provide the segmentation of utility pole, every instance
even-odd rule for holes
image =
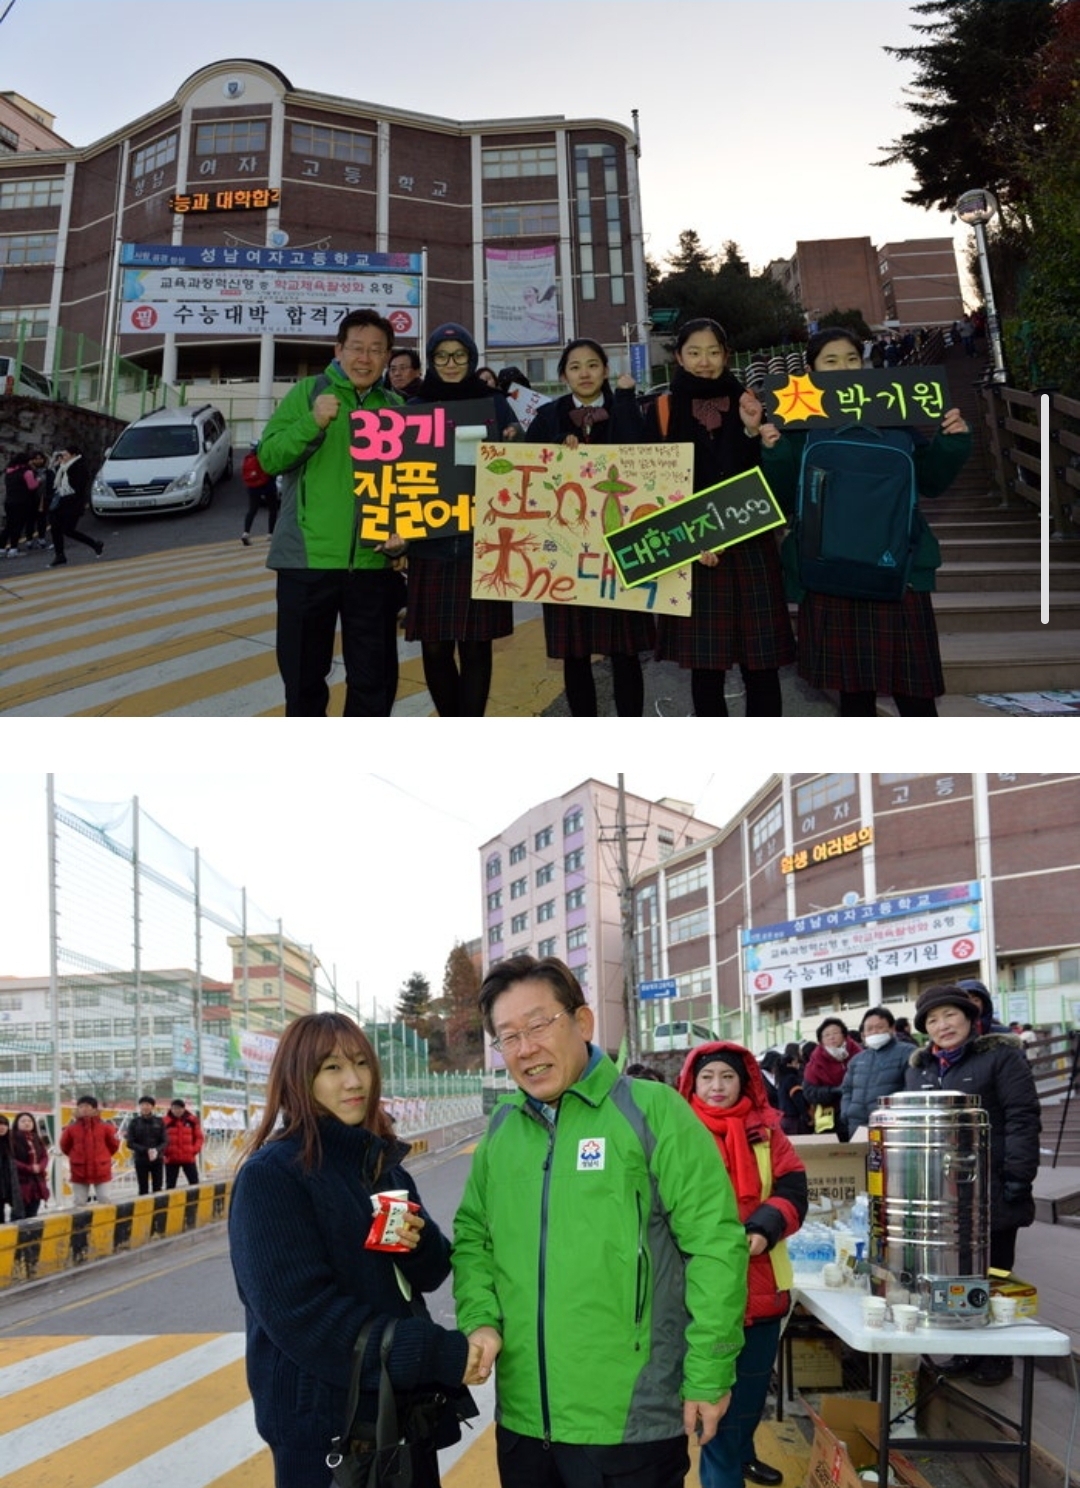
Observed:
[[[618,776],[617,830],[623,961],[623,1002],[628,1063],[636,1062],[639,1058],[637,1004],[635,993],[636,975],[634,947],[633,906],[629,870],[624,778],[621,772]]]

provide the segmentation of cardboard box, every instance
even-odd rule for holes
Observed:
[[[820,1415],[807,1405],[814,1428],[814,1435],[804,1488],[867,1488],[859,1475],[860,1471],[877,1464],[878,1406],[872,1401],[839,1396],[823,1398]],[[891,1480],[907,1488],[931,1488],[926,1481],[904,1454],[891,1450],[889,1458]]]
[[[1015,1298],[1017,1317],[1036,1317],[1038,1302],[1037,1289],[1034,1285],[1012,1274],[991,1268],[989,1274],[991,1295],[1003,1295]]]
[[[811,1209],[837,1209],[849,1207],[858,1195],[867,1191],[867,1166],[868,1142],[841,1143],[832,1135],[792,1137],[792,1144],[806,1168]]]
[[[817,1390],[839,1388],[843,1382],[841,1346],[838,1338],[793,1338],[791,1343],[792,1376],[794,1385],[799,1388]]]

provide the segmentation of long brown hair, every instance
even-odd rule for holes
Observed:
[[[326,1116],[313,1097],[312,1086],[324,1060],[338,1047],[346,1058],[364,1058],[372,1074],[363,1126],[378,1137],[389,1138],[394,1134],[390,1120],[381,1107],[381,1072],[375,1050],[357,1022],[337,1011],[303,1015],[288,1025],[280,1039],[271,1065],[264,1116],[246,1141],[243,1157],[249,1156],[269,1141],[300,1135],[302,1141],[301,1161],[306,1169],[316,1166],[322,1158],[318,1122]]]

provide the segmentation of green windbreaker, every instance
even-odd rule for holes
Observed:
[[[468,1332],[481,1325],[494,1326],[505,1340],[496,1365],[498,1420],[513,1432],[557,1442],[602,1445],[670,1439],[682,1432],[682,1400],[718,1400],[734,1381],[746,1300],[747,1245],[728,1176],[712,1136],[675,1091],[656,1082],[628,1080],[604,1057],[562,1096],[553,1128],[519,1091],[500,1101],[476,1153],[455,1223],[453,1261],[458,1326]]]

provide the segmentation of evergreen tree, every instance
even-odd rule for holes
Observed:
[[[915,64],[915,78],[906,107],[920,122],[892,144],[877,165],[905,163],[915,172],[917,186],[904,197],[912,205],[949,210],[965,190],[985,186],[995,193],[1006,217],[1024,195],[1023,149],[1038,120],[1030,89],[1032,60],[1050,38],[1060,0],[925,0],[911,8],[927,20],[912,27],[925,39],[914,45],[884,48],[890,55]]]
[[[423,1037],[427,1037],[427,1020],[431,1010],[431,998],[430,983],[422,973],[414,971],[399,990],[398,1002],[395,1011],[395,1016],[407,1025],[416,1029]]]

